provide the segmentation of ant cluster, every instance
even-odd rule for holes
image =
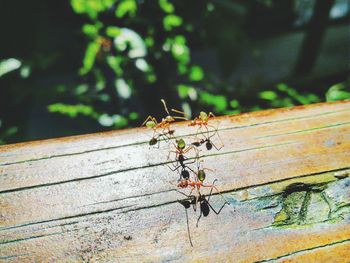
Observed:
[[[176,191],[186,196],[186,200],[180,202],[186,209],[187,225],[190,244],[193,246],[191,239],[188,222],[187,208],[192,205],[195,212],[197,211],[197,206],[199,203],[200,214],[197,220],[197,228],[201,216],[207,217],[211,209],[215,214],[219,214],[223,208],[228,202],[223,196],[214,184],[217,180],[216,178],[212,184],[205,183],[206,175],[207,171],[213,172],[213,170],[203,167],[203,162],[199,154],[204,145],[206,150],[211,150],[214,148],[218,151],[224,146],[218,132],[218,128],[213,126],[210,120],[216,117],[212,112],[208,113],[201,111],[199,115],[189,122],[188,126],[197,128],[194,138],[190,143],[187,143],[184,138],[174,136],[175,130],[171,128],[171,124],[177,120],[187,120],[184,112],[172,108],[173,116],[168,109],[165,101],[162,99],[161,101],[167,114],[159,123],[153,116],[148,116],[141,126],[145,126],[153,130],[153,135],[149,142],[149,146],[159,145],[161,141],[165,141],[172,147],[169,151],[167,158],[170,170],[179,174],[179,178],[177,183],[177,187],[184,190],[190,188],[189,195],[176,189]],[[216,211],[209,202],[213,189],[221,196],[224,202],[220,209]],[[201,193],[201,188],[209,188],[210,190],[208,197]],[[213,143],[212,139],[216,135],[220,141],[220,147]]]

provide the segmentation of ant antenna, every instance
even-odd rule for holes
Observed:
[[[188,214],[187,209],[185,209],[186,216],[187,226],[188,235],[191,246],[192,248],[193,246],[192,239],[191,238],[189,225]]]
[[[166,105],[166,103],[164,99],[161,99],[162,104],[163,103],[165,110],[168,114],[169,116],[170,114]]]
[[[185,115],[185,112],[178,110],[172,108],[171,111],[184,115]]]

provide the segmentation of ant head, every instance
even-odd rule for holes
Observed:
[[[190,176],[189,171],[184,169],[184,170],[181,171],[181,174],[182,178],[187,179],[189,179]]]
[[[169,116],[166,116],[164,120],[169,123],[172,122],[176,121],[175,120],[172,116],[168,115]]]
[[[207,121],[208,119],[208,114],[205,112],[201,111],[199,115],[200,120],[203,121]]]
[[[182,139],[178,139],[180,140],[176,140],[177,146],[177,148],[182,149],[184,149],[186,145],[184,140]]]
[[[186,188],[188,185],[188,181],[186,180],[181,180],[178,185],[178,187],[182,188]]]
[[[155,145],[158,141],[158,139],[154,137],[155,138],[153,138],[149,141],[149,145],[151,146]]]
[[[191,144],[197,147],[198,147],[202,144],[199,142],[194,142]]]
[[[206,148],[207,150],[211,150],[213,146],[211,142],[209,141],[207,141],[206,144]]]
[[[146,123],[146,127],[151,128],[155,127],[156,125],[157,124],[153,121],[147,121]]]
[[[182,200],[177,202],[181,203],[187,210],[191,205],[191,202],[187,200]]]
[[[202,182],[205,180],[206,176],[205,171],[203,169],[199,169],[201,170],[198,170],[198,179]]]

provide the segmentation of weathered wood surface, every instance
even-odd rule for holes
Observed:
[[[149,147],[148,142],[153,134],[144,128],[9,145],[0,147],[0,262],[44,262],[60,261],[69,262],[82,261],[105,262],[182,262],[186,261],[217,262],[350,262],[350,101],[257,112],[233,116],[218,118],[220,133],[225,146],[219,151],[214,150],[201,152],[206,167],[216,170],[208,175],[208,182],[218,178],[217,185],[231,203],[223,209],[220,215],[211,214],[202,218],[196,228],[197,216],[192,209],[185,209],[178,201],[185,197],[174,191],[178,176],[164,165],[169,148],[163,141],[159,149]],[[184,123],[173,125],[177,136],[193,134],[195,129]],[[189,245],[185,211],[188,212],[189,224],[194,248]],[[219,207],[223,202],[216,194],[210,201],[214,207]]]

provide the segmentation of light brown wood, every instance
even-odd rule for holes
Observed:
[[[0,146],[0,261],[51,261],[138,262],[183,261],[218,262],[350,262],[350,101],[344,101],[257,112],[213,119],[213,123],[219,125],[219,130],[224,146],[220,151],[203,149],[200,154],[206,167],[215,170],[207,175],[208,182],[218,179],[217,185],[229,202],[218,216],[212,212],[206,217],[202,217],[197,228],[196,223],[198,214],[191,209],[186,209],[178,202],[187,198],[175,191],[179,175],[166,166],[169,145],[162,141],[159,149],[148,145],[153,131],[143,128]],[[197,130],[184,123],[173,124],[176,136],[190,140]],[[223,203],[219,195],[214,195],[209,202],[218,209]],[[187,211],[193,246],[189,244],[186,220]]]

